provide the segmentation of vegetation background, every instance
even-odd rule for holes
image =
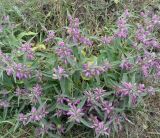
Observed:
[[[18,26],[21,32],[29,32],[29,31],[37,33],[44,27],[50,30],[56,30],[68,24],[67,19],[67,13],[79,18],[83,27],[87,30],[84,31],[94,34],[102,35],[106,32],[108,32],[114,28],[112,22],[114,22],[119,14],[127,8],[134,13],[138,13],[144,9],[152,10],[160,13],[160,0],[0,0],[0,16],[9,15],[12,21],[16,23],[15,25]],[[138,107],[138,109],[133,110],[129,115],[132,119],[132,123],[124,124],[125,128],[120,133],[109,137],[122,138],[160,138],[160,95],[156,94],[153,98],[147,98],[143,104]],[[26,138],[33,137],[32,127],[27,127],[23,129],[20,129],[15,132],[13,130],[14,120],[10,120],[6,121],[0,120],[0,137],[5,138]],[[82,129],[73,128],[65,137],[68,138],[92,138],[92,132]],[[59,29],[57,33],[63,31]]]

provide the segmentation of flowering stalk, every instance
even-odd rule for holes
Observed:
[[[150,94],[154,93],[155,90],[152,88],[152,90],[149,86],[149,88],[145,88],[144,84],[131,84],[130,82],[128,83],[129,82],[125,82],[121,84],[123,85],[117,88],[117,95],[123,97],[127,96],[131,98],[132,103],[134,106],[137,102],[139,97],[143,95],[144,94]]]
[[[94,117],[93,122],[92,128],[96,129],[95,130],[96,136],[99,137],[100,135],[107,136],[109,135],[110,131],[110,130],[105,124],[103,121],[99,121],[97,117]]]
[[[60,59],[66,64],[68,63],[67,58],[69,58],[73,59],[74,58],[72,49],[70,48],[66,45],[65,44],[64,42],[59,42],[58,44],[58,48],[56,48],[55,52]]]
[[[33,60],[35,58],[34,53],[33,53],[31,44],[28,42],[27,42],[23,44],[22,45],[19,49],[21,51],[25,53],[26,53],[26,55],[29,60]]]
[[[57,67],[59,68],[54,68],[53,71],[54,71],[53,78],[56,79],[60,80],[64,77],[68,77],[68,75],[64,69],[65,68],[63,68],[59,66]]]
[[[45,108],[46,107],[44,107],[37,109],[34,107],[32,107],[31,112],[25,115],[22,113],[19,114],[19,121],[20,121],[25,125],[29,123],[30,122],[35,122],[40,121],[44,118],[45,118],[48,113]]]
[[[68,112],[67,113],[68,117],[69,115],[69,121],[73,122],[76,121],[78,123],[80,123],[82,116],[83,118],[84,112],[83,114],[82,109],[76,107],[75,105],[69,104],[70,108]]]
[[[85,64],[83,65],[83,69],[82,74],[87,78],[89,78],[101,75],[102,74],[105,72],[107,72],[110,68],[110,67],[109,63],[105,63],[100,66],[95,66],[87,64]]]
[[[73,19],[70,15],[69,18],[69,25],[68,32],[70,36],[71,36],[74,43],[78,43],[79,42],[83,44],[88,46],[92,46],[93,44],[93,42],[87,38],[83,36],[80,34],[79,23],[79,19],[77,18]]]
[[[50,30],[46,33],[48,33],[47,36],[47,37],[44,41],[48,43],[53,41],[55,37],[55,32],[52,30]]]

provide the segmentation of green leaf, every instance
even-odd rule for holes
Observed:
[[[135,72],[132,76],[132,80],[131,80],[133,84],[136,82],[136,74]]]
[[[60,138],[62,137],[56,134],[51,133],[49,132],[48,134],[50,138]]]
[[[67,78],[62,78],[60,81],[60,83],[61,89],[64,95],[70,95],[72,91],[73,87],[73,83],[72,80],[71,80]]]
[[[18,35],[18,39],[21,39],[25,36],[34,36],[38,34],[38,33],[33,32],[29,31],[30,32],[23,32]]]
[[[69,106],[63,104],[62,106],[62,104],[58,104],[56,107],[56,108],[61,109],[65,111],[68,111],[70,109]]]
[[[92,124],[89,122],[88,122],[82,118],[81,120],[81,124],[82,123],[86,126],[90,128],[92,127]]]
[[[82,108],[83,107],[85,103],[87,98],[85,96],[80,103],[79,103],[77,107],[80,108]]]
[[[67,132],[73,127],[75,123],[74,122],[70,122],[65,132]]]
[[[122,77],[122,81],[125,82],[129,81],[128,80],[128,78],[127,73],[124,73]]]

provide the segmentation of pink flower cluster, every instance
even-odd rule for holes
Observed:
[[[131,98],[132,104],[134,105],[136,104],[139,97],[145,94],[151,94],[151,95],[155,93],[155,89],[154,91],[153,87],[150,87],[146,88],[144,84],[133,84],[129,82],[124,82],[123,81],[122,86],[118,87],[117,90],[117,96],[126,97],[126,96]]]
[[[131,69],[133,66],[133,64],[128,61],[130,60],[125,59],[125,61],[124,59],[120,65],[120,67],[124,70],[131,70]]]
[[[69,118],[69,121],[74,122],[75,121],[79,123],[80,123],[81,119],[82,118],[84,114],[81,108],[76,107],[76,105],[74,104],[69,104],[70,109],[69,110],[67,113],[68,117],[69,116],[68,120]]]
[[[32,103],[38,103],[38,100],[41,98],[42,94],[42,89],[41,85],[37,83],[37,84],[34,85],[31,90],[29,90],[25,88],[20,88],[18,87],[15,92],[16,96],[25,97],[29,98]]]
[[[155,37],[155,36],[152,35],[157,25],[160,25],[160,16],[159,16],[155,14],[151,13],[151,15],[149,16],[150,13],[148,12],[142,12],[141,15],[143,17],[145,25],[144,23],[143,27],[142,25],[139,25],[137,30],[136,32],[136,36],[137,40],[143,44],[144,46],[149,47],[156,48],[160,48],[160,45],[158,41]]]
[[[104,73],[105,72],[107,72],[110,68],[110,64],[107,62],[105,63],[100,66],[98,66],[86,64],[83,65],[83,69],[82,73],[86,78],[90,78],[96,76],[98,76]]]
[[[38,109],[37,109],[34,107],[32,107],[31,112],[26,114],[20,113],[19,116],[19,121],[20,121],[25,125],[29,123],[30,122],[36,122],[41,120],[46,117],[46,116],[48,113],[45,108],[46,107],[42,107]]]
[[[33,60],[35,57],[34,53],[33,53],[31,44],[28,42],[27,42],[23,44],[22,45],[19,49],[20,51],[24,52],[29,60]]]
[[[74,43],[78,43],[79,42],[83,44],[88,46],[92,46],[93,44],[93,42],[87,38],[81,35],[79,27],[79,19],[77,18],[73,19],[70,15],[69,17],[69,25],[68,32],[69,34],[72,38]]]
[[[118,27],[115,33],[111,36],[103,36],[101,39],[101,41],[105,44],[111,44],[115,38],[124,38],[124,39],[128,37],[128,32],[129,34],[127,24],[127,20],[130,15],[129,11],[128,10],[127,8],[124,13],[124,17],[123,15],[122,17],[118,19],[117,23],[117,27]]]
[[[26,79],[27,79],[31,77],[31,71],[27,66],[20,63],[13,63],[13,64],[8,67],[7,67],[6,71],[8,76],[10,76],[15,75],[19,80]]]
[[[110,131],[109,127],[105,124],[104,123],[103,121],[99,121],[97,117],[94,117],[93,119],[93,123],[92,128],[95,129],[96,136],[99,137],[100,135],[103,136],[108,136],[110,132]]]
[[[160,59],[153,53],[148,53],[148,52],[142,57],[144,58],[139,58],[138,61],[139,66],[140,64],[141,70],[142,72],[145,77],[148,77],[153,74],[155,78],[159,77],[160,75]]]
[[[113,41],[114,37],[112,36],[105,36],[101,38],[101,41],[105,44],[109,44]]]
[[[65,44],[64,42],[59,42],[58,44],[58,48],[55,49],[55,52],[59,58],[60,58],[63,63],[67,64],[68,63],[67,59],[69,58],[73,59],[74,58],[72,49],[66,45]]]
[[[54,42],[53,41],[55,37],[55,32],[53,30],[49,30],[47,36],[47,37],[44,41],[48,43],[50,42]]]
[[[5,54],[1,51],[0,50],[0,55],[1,59],[2,59],[0,63],[1,63],[3,67],[4,67],[7,74],[9,76],[16,75],[14,76],[20,80],[25,79],[27,79],[31,77],[31,69],[30,69],[25,65],[21,63],[17,63],[11,59],[11,57]]]
[[[64,78],[67,77],[68,77],[68,75],[64,68],[60,66],[58,66],[58,67],[53,69],[54,74],[53,72],[53,78],[56,79],[61,80],[64,76]]]
[[[136,36],[137,40],[143,44],[143,45],[147,47],[160,48],[160,45],[156,38],[152,36],[150,31],[146,30],[145,29],[143,26],[139,26],[136,32]]]
[[[122,38],[127,38],[128,36],[128,29],[126,25],[127,23],[127,21],[125,17],[121,18],[117,21],[117,23],[118,29],[115,35],[115,37]]]

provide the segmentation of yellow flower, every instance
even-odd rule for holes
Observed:
[[[35,45],[36,46],[32,48],[33,51],[37,51],[37,50],[41,51],[46,49],[46,46],[43,44],[38,43]]]

